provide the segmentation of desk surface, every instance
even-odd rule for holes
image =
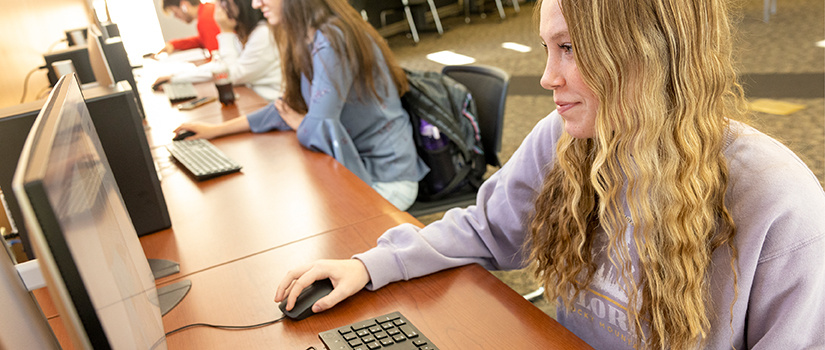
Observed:
[[[293,132],[270,132],[262,134],[243,133],[211,140],[219,149],[243,166],[241,172],[198,182],[170,160],[164,147],[155,147],[155,158],[160,166],[161,184],[172,222],[172,228],[141,237],[141,241],[148,258],[169,259],[180,263],[181,273],[171,277],[176,278],[341,227],[398,210],[330,156],[301,147]],[[210,123],[217,123],[260,108],[267,103],[248,88],[236,87],[237,105],[225,107],[213,102],[190,111],[179,111],[171,107],[163,93],[144,91],[142,95],[147,112],[146,121],[153,136],[150,140],[156,146],[170,142],[172,132],[181,122],[195,120]],[[196,84],[202,97],[217,94],[212,84]]]
[[[470,265],[403,282],[394,283],[374,292],[364,290],[329,310],[301,321],[284,320],[271,326],[242,331],[227,331],[201,327],[170,335],[167,339],[170,349],[184,348],[305,349],[310,346],[325,349],[317,336],[320,332],[394,311],[400,311],[437,346],[443,349],[554,349],[585,348],[586,344],[480,266]],[[293,266],[327,258],[340,259],[370,248],[383,231],[398,224],[416,221],[407,214],[398,212],[351,225],[189,276],[193,286],[184,301],[163,318],[166,332],[196,322],[235,325],[255,324],[278,318],[281,314],[273,300],[275,287],[287,270]]]
[[[172,108],[162,93],[152,92],[145,85],[140,94],[146,111],[147,132],[160,168],[161,183],[172,221],[172,228],[141,237],[140,241],[148,258],[163,258],[180,262],[181,272],[158,281],[159,287],[186,278],[192,282],[192,289],[180,304],[163,318],[165,331],[169,331],[188,324],[201,322],[230,325],[250,325],[278,318],[282,315],[273,301],[275,286],[290,268],[322,258],[347,258],[374,246],[377,238],[387,229],[402,223],[420,224],[414,217],[398,210],[331,157],[301,148],[293,132],[276,132],[254,135],[247,133],[212,140],[217,147],[244,166],[240,173],[197,182],[168,160],[162,145],[170,141],[172,130],[183,121],[220,122],[257,109],[266,103],[249,89],[236,88],[238,105],[228,107],[213,103],[184,113]],[[585,343],[478,265],[471,265],[404,282],[394,283],[374,292],[362,291],[330,310],[298,322],[287,320],[260,329],[237,331],[195,328],[168,337],[169,349],[273,348],[305,349],[310,346],[323,349],[317,333],[393,311],[400,311],[441,349],[478,348],[588,348]],[[217,94],[211,84],[197,84],[202,96]],[[56,317],[49,321],[60,337],[62,325]]]

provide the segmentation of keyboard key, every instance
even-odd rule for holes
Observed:
[[[352,324],[352,329],[357,331],[358,330],[365,329],[376,325],[377,324],[375,321],[371,320],[366,320],[368,321],[363,321]]]
[[[418,333],[410,327],[408,326],[401,326],[399,328],[404,335],[408,338],[414,338],[418,336]]]

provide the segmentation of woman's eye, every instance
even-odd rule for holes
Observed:
[[[573,50],[572,44],[568,43],[564,43],[566,44],[560,44],[557,46],[567,53],[571,53]]]

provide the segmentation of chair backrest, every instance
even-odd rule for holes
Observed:
[[[476,104],[480,131],[487,164],[498,167],[502,166],[497,154],[501,151],[503,122],[506,98],[510,77],[508,73],[496,67],[479,65],[463,65],[461,66],[446,66],[442,69],[442,73],[465,85],[471,92]]]

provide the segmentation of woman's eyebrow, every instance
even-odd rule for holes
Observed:
[[[549,39],[551,39],[548,41],[557,41],[563,38],[569,38],[569,32],[566,30],[558,32],[557,32],[552,35]]]

